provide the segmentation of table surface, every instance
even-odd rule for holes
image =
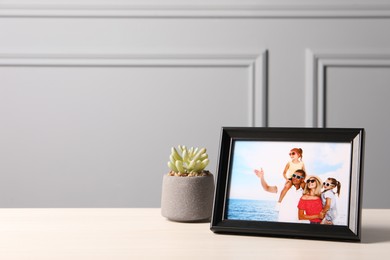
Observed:
[[[386,260],[390,252],[390,209],[382,210],[368,209],[363,210],[362,225],[362,243],[356,243],[280,238],[228,235],[215,234],[211,232],[209,223],[179,223],[169,221],[162,217],[159,209],[125,208],[121,209],[0,209],[0,259],[8,260],[17,259],[95,259],[177,259],[181,258],[190,259],[313,259],[374,259],[378,257]]]

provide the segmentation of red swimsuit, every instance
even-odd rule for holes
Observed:
[[[322,202],[320,198],[312,200],[304,200],[301,198],[298,204],[298,208],[305,211],[306,215],[318,215],[322,210]],[[314,223],[318,223],[322,222],[320,218],[317,218],[315,219],[310,220],[310,222]]]

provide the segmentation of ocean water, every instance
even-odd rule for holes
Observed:
[[[269,221],[276,222],[278,218],[278,212],[274,209],[276,202],[274,201],[255,200],[233,199],[229,199],[227,205],[227,219],[236,220],[242,220],[265,221]]]
[[[264,221],[278,222],[278,213],[275,209],[276,201],[255,200],[233,199],[229,199],[227,205],[227,219],[234,220]],[[342,212],[342,214],[339,214],[334,222],[334,225],[339,225],[343,226],[348,225],[348,219],[346,213]]]

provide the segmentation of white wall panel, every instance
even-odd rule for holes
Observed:
[[[0,185],[0,206],[7,207],[125,207],[130,206],[159,207],[162,174],[167,170],[165,163],[170,146],[180,144],[207,146],[212,160],[211,171],[215,169],[221,125],[240,126],[325,126],[338,125],[351,115],[328,111],[329,107],[340,107],[340,101],[326,91],[340,88],[350,90],[356,72],[343,74],[345,69],[361,68],[369,72],[376,68],[388,68],[390,44],[390,5],[387,1],[337,0],[210,0],[206,1],[174,0],[32,0],[5,0],[0,2],[0,142],[0,170],[3,181]],[[375,204],[380,193],[373,191],[369,183],[364,207],[390,207],[390,204]],[[368,128],[367,141],[380,125],[368,120],[358,126]],[[368,158],[368,164],[381,165],[374,170],[388,181],[385,166]],[[388,84],[386,76],[375,77],[361,73],[379,84]],[[380,100],[379,92],[373,92],[369,102]],[[342,125],[346,127],[357,127],[358,120]],[[336,77],[327,70],[342,69]],[[371,147],[372,158],[382,158]],[[182,103],[190,99],[187,109]],[[357,89],[366,87],[358,84]]]
[[[0,72],[2,83],[0,90],[0,116],[2,120],[1,151],[1,172],[8,174],[7,182],[3,182],[1,191],[3,207],[28,207],[32,205],[39,207],[117,207],[155,205],[159,203],[161,176],[168,171],[166,164],[171,146],[179,144],[202,146],[209,148],[212,169],[216,169],[216,156],[221,126],[228,125],[252,126],[263,121],[264,104],[255,104],[263,99],[253,96],[262,94],[264,86],[263,62],[266,53],[258,55],[227,55],[223,56],[207,55],[165,55],[143,56],[139,55],[61,56],[57,55],[4,57],[0,59]]]
[[[327,90],[328,86],[327,81],[327,70],[337,67],[342,68],[354,68],[358,67],[369,70],[373,68],[390,67],[390,51],[386,50],[381,51],[377,50],[373,51],[362,51],[354,53],[348,50],[322,51],[314,51],[307,49],[306,54],[306,125],[310,127],[330,127],[327,123],[328,118],[327,113],[328,106],[333,103],[328,100]],[[362,86],[356,86],[349,90],[351,90],[349,94],[352,97],[357,95],[360,96],[358,91]],[[372,78],[373,84],[376,82],[387,82],[380,78]],[[364,95],[361,97],[368,97]]]

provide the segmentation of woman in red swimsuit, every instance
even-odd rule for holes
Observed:
[[[324,219],[324,214],[321,212],[323,208],[322,206],[321,195],[322,181],[318,177],[314,176],[309,176],[306,182],[305,188],[303,192],[303,195],[300,200],[298,204],[298,216],[300,220],[309,220],[311,224],[320,224],[323,217]]]

